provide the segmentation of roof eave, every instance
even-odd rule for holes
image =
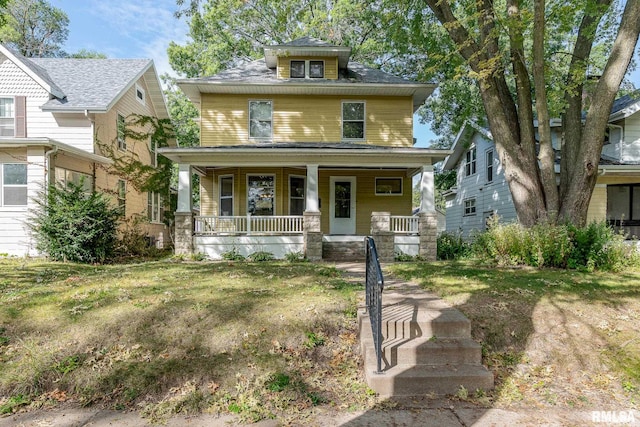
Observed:
[[[15,148],[31,146],[38,146],[50,148],[55,148],[71,155],[71,156],[80,158],[103,164],[112,164],[113,160],[106,157],[87,152],[69,145],[50,138],[12,138],[2,137],[0,140],[0,148]]]

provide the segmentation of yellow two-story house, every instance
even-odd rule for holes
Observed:
[[[433,196],[433,164],[446,156],[448,151],[413,148],[413,114],[434,89],[435,85],[406,80],[350,61],[351,49],[307,37],[282,45],[265,46],[263,58],[213,76],[180,80],[177,84],[200,110],[201,145],[193,148],[164,148],[159,151],[178,164],[180,172],[178,202],[176,214],[176,251],[182,253],[201,252],[215,259],[232,250],[245,255],[258,251],[268,251],[280,258],[290,252],[301,252],[311,259],[361,256],[364,236],[371,234],[377,237],[381,258],[391,260],[396,252],[435,258],[436,217]],[[200,216],[192,216],[191,173],[200,174]],[[412,215],[412,178],[421,173],[421,205],[419,214]]]

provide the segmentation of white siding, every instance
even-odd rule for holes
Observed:
[[[27,137],[48,137],[73,146],[91,153],[94,153],[93,138],[93,130],[90,121],[81,114],[54,114],[42,111],[41,106],[49,100],[49,93],[6,57],[2,56],[0,66],[0,95],[11,96],[26,96],[26,111]]]
[[[502,222],[514,221],[517,217],[509,189],[493,143],[476,132],[471,140],[470,148],[476,146],[477,155],[476,174],[469,176],[465,176],[466,151],[462,156],[457,166],[457,194],[447,197],[446,222],[447,231],[452,232],[462,231],[464,237],[469,237],[476,231],[481,231],[485,229],[486,216],[495,211]],[[486,151],[494,149],[494,161],[493,182],[487,182]],[[464,200],[475,198],[476,211],[474,215],[464,215]]]
[[[640,114],[637,113],[625,119],[624,124],[624,143],[622,149],[622,161],[629,162],[634,162],[640,160]]]

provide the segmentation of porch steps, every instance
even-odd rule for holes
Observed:
[[[322,256],[323,260],[332,261],[365,261],[364,244],[364,238],[357,241],[323,241]]]
[[[481,346],[471,339],[470,321],[459,311],[450,307],[438,298],[417,288],[383,292],[382,328],[383,340],[382,374],[376,373],[376,359],[369,318],[363,307],[359,312],[360,339],[361,349],[364,361],[366,380],[370,387],[382,397],[397,397],[454,394],[459,391],[461,386],[472,392],[478,389],[491,390],[494,385],[493,375],[481,363]]]

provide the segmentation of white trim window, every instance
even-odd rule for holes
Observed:
[[[135,86],[135,93],[136,99],[140,104],[145,105],[146,105],[146,95],[145,91],[140,85],[136,83]]]
[[[234,216],[234,179],[233,175],[227,175],[225,176],[221,176],[218,178],[219,184],[219,216]]]
[[[116,187],[118,205],[121,210],[121,215],[125,217],[126,207],[126,181],[121,179],[120,178],[117,182],[117,189]]]
[[[127,149],[126,139],[125,135],[126,123],[124,115],[117,113],[116,125],[117,129],[117,141],[118,149],[122,151],[126,151]]]
[[[474,198],[464,199],[464,216],[471,216],[476,215],[476,199]]]
[[[477,174],[476,173],[477,159],[477,153],[475,146],[471,148],[466,152],[465,167],[465,176],[469,176]]]
[[[15,136],[15,115],[14,98],[10,97],[0,97],[0,137],[5,136]]]
[[[375,195],[386,195],[401,196],[403,193],[403,179],[400,177],[375,177]]]
[[[290,60],[290,79],[302,79],[306,78],[315,79],[324,78],[325,74],[325,64],[324,60]]]
[[[0,187],[1,195],[0,206],[26,206],[28,201],[27,192],[27,163],[6,163],[0,165],[2,172],[0,175]]]
[[[306,196],[306,180],[304,176],[290,175],[289,178],[289,215],[303,215],[305,210]]]
[[[275,205],[275,175],[271,174],[266,174],[262,175],[247,175],[247,212],[252,215],[257,216],[273,216],[276,214]]]
[[[359,141],[365,139],[365,125],[366,109],[364,101],[342,101],[342,139],[346,141]]]
[[[494,151],[495,150],[491,149],[487,151],[486,152],[485,158],[486,162],[486,179],[487,183],[489,183],[493,182],[494,176]]]
[[[59,167],[55,167],[55,183],[65,187],[70,183],[81,185],[83,189],[85,194],[90,194],[93,189],[93,178],[91,175]]]
[[[156,167],[157,167],[158,164],[157,159],[157,153],[156,149],[157,147],[157,143],[153,138],[149,138],[149,142],[150,162],[151,166]]]
[[[154,223],[162,223],[163,219],[163,199],[160,193],[154,192],[148,192],[148,198],[147,215],[149,222]]]
[[[273,110],[273,103],[269,100],[256,100],[254,101],[249,101],[249,135],[250,139],[263,140],[271,140],[273,132],[272,120]]]

